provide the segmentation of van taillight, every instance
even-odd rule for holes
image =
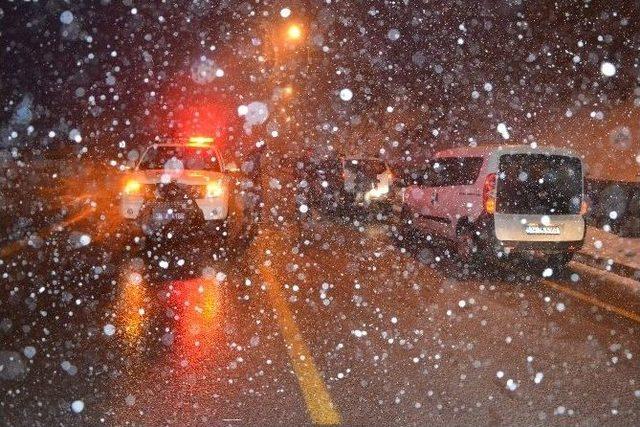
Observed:
[[[589,206],[587,202],[583,200],[581,203],[580,211],[580,215],[586,215],[589,209]]]
[[[494,214],[496,210],[496,179],[497,177],[495,173],[491,173],[486,176],[483,189],[483,206],[486,213],[490,214]]]

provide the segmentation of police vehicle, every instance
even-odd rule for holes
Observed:
[[[192,137],[185,143],[171,143],[153,144],[144,151],[135,167],[127,172],[122,186],[120,212],[129,227],[140,231],[148,237],[166,237],[169,232],[174,237],[190,235],[197,235],[209,238],[236,238],[247,237],[246,232],[248,227],[245,202],[237,185],[239,182],[234,165],[227,165],[220,151],[213,143],[213,138],[205,137]]]

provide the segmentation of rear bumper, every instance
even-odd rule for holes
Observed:
[[[480,218],[476,224],[480,234],[481,245],[486,249],[491,250],[495,253],[500,252],[530,252],[547,253],[551,254],[556,253],[561,253],[576,252],[583,248],[586,229],[584,226],[579,227],[579,231],[575,233],[572,239],[564,240],[559,240],[557,236],[550,236],[548,240],[544,240],[544,236],[533,236],[529,239],[499,239],[495,229],[495,222],[491,216],[485,215]]]
[[[496,243],[502,248],[519,252],[520,251],[529,251],[547,253],[557,253],[578,252],[582,247],[585,240],[554,242],[542,242],[538,241],[534,242],[516,241],[500,241],[496,240]]]
[[[511,241],[536,242],[546,243],[551,242],[572,242],[584,239],[586,228],[585,222],[582,216],[577,214],[571,215],[545,215],[523,214],[512,214],[496,213],[492,216],[496,238],[501,241]]]

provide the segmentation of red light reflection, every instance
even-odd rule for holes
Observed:
[[[191,137],[199,135],[212,138],[218,147],[224,146],[227,141],[229,127],[234,125],[237,120],[233,115],[234,109],[228,106],[212,102],[208,100],[198,102],[193,100],[187,105],[181,105],[172,112],[173,119],[172,122],[175,136],[186,141]]]
[[[174,312],[175,334],[174,350],[182,357],[191,362],[202,359],[215,352],[219,352],[224,343],[223,335],[223,317],[224,307],[222,287],[215,279],[200,278],[191,280],[171,282],[167,294],[167,303]]]
[[[120,288],[116,308],[116,321],[120,332],[123,336],[125,342],[134,347],[138,346],[148,326],[147,316],[148,304],[148,296],[143,281],[142,276],[136,272],[129,272],[120,281]]]

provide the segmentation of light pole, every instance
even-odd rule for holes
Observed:
[[[295,22],[273,28],[267,24],[263,25],[265,38],[264,54],[271,54],[271,61],[266,57],[266,62],[271,62],[271,74],[272,80],[277,80],[273,83],[280,83],[281,72],[285,70],[285,66],[290,63],[295,57],[294,55],[299,48],[304,48],[306,52],[307,60],[309,55],[306,28],[301,22]]]
[[[291,118],[284,107],[286,103],[294,102],[293,98],[297,88],[291,83],[295,83],[292,73],[298,69],[295,63],[300,49],[303,48],[308,51],[306,28],[302,23],[294,22],[275,27],[265,28],[264,55],[272,54],[271,58],[265,58],[269,73],[267,82],[272,89],[269,104],[270,115],[278,130],[280,143],[275,145],[271,143],[266,143],[265,158],[270,173],[262,174],[262,185],[264,197],[264,212],[269,217],[273,214],[272,207],[283,217],[292,219],[296,216],[295,189],[294,185],[293,168],[289,167],[281,168],[282,161],[289,162],[289,157],[292,151]],[[280,185],[278,189],[273,190],[274,181],[271,180],[276,177],[285,185]],[[308,54],[305,62],[308,64]]]

